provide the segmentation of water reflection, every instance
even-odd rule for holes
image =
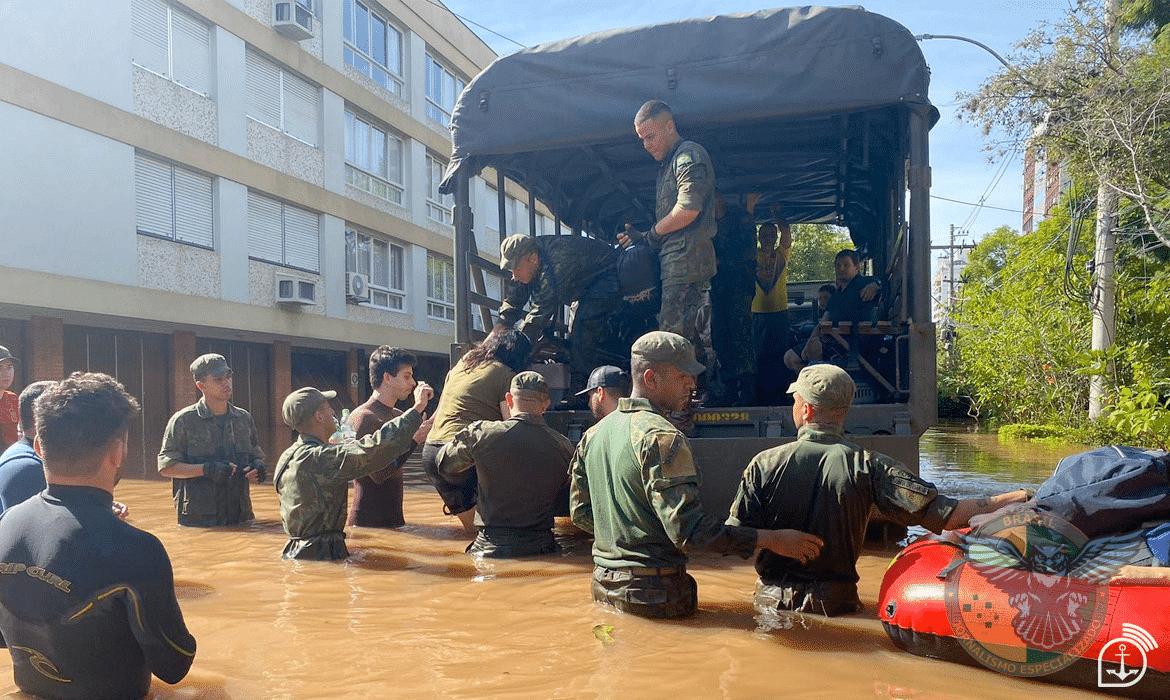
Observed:
[[[1061,458],[1089,448],[1077,445],[1060,445],[1054,446],[1031,442],[1015,441],[1000,443],[997,434],[977,431],[973,426],[956,425],[927,430],[920,443],[920,474],[936,485],[941,492],[958,497],[968,497],[993,494],[1023,486],[1035,486],[1047,479]]]

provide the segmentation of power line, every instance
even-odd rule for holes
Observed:
[[[425,0],[430,4],[443,9],[462,21],[470,24],[516,45],[521,48],[528,48],[528,46],[489,28],[453,11],[441,3],[434,0]]]
[[[931,198],[970,206],[986,208],[1014,213],[1023,214],[1023,210],[1017,210],[983,204],[970,202],[948,198],[933,194],[930,194]]]

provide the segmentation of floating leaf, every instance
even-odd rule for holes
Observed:
[[[605,645],[612,643],[615,641],[612,635],[613,627],[612,625],[604,624],[597,624],[592,627],[593,635]]]

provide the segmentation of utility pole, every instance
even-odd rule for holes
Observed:
[[[939,246],[931,246],[931,250],[947,250],[948,264],[946,272],[946,278],[942,281],[947,283],[949,289],[946,301],[943,325],[948,351],[948,359],[953,364],[955,360],[955,348],[953,340],[954,329],[953,314],[956,299],[955,286],[959,280],[955,272],[956,258],[956,250],[971,250],[976,246],[972,243],[956,245],[955,241],[956,225],[950,224],[949,245]]]
[[[1118,199],[1117,192],[1101,181],[1098,186],[1096,228],[1096,241],[1094,259],[1094,276],[1091,294],[1092,331],[1091,348],[1094,352],[1107,352],[1111,348],[1115,335],[1116,322],[1115,277],[1116,226]],[[1090,376],[1088,417],[1096,420],[1103,411],[1105,397],[1114,374],[1111,361],[1100,374]],[[1119,37],[1117,25],[1118,0],[1106,0],[1107,59],[1112,59],[1119,49]]]

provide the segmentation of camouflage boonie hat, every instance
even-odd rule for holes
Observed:
[[[688,375],[696,376],[704,372],[706,368],[696,360],[693,345],[685,338],[677,334],[664,331],[652,331],[642,336],[635,341],[631,349],[631,358],[640,358],[652,364],[670,364]]]
[[[321,404],[336,397],[336,392],[331,390],[323,392],[313,387],[304,387],[293,392],[287,396],[283,403],[282,410],[283,420],[290,428],[297,429],[310,418],[319,408]]]
[[[826,410],[850,407],[854,398],[855,384],[852,378],[841,368],[832,364],[823,363],[807,366],[801,370],[796,381],[788,388],[787,393],[798,393],[805,402]]]
[[[547,399],[549,395],[549,388],[543,376],[533,371],[525,371],[515,375],[511,382],[510,392],[519,398],[536,400]]]
[[[9,360],[13,361],[14,364],[19,363],[19,359],[12,355],[8,348],[4,346],[0,346],[0,361]]]
[[[221,376],[232,371],[224,357],[219,354],[212,353],[205,354],[195,359],[190,366],[190,371],[195,379],[199,380],[208,375],[215,376]]]
[[[521,258],[537,250],[537,244],[534,237],[522,234],[516,234],[506,238],[500,245],[500,256],[501,260],[500,267],[505,270],[512,270]]]

